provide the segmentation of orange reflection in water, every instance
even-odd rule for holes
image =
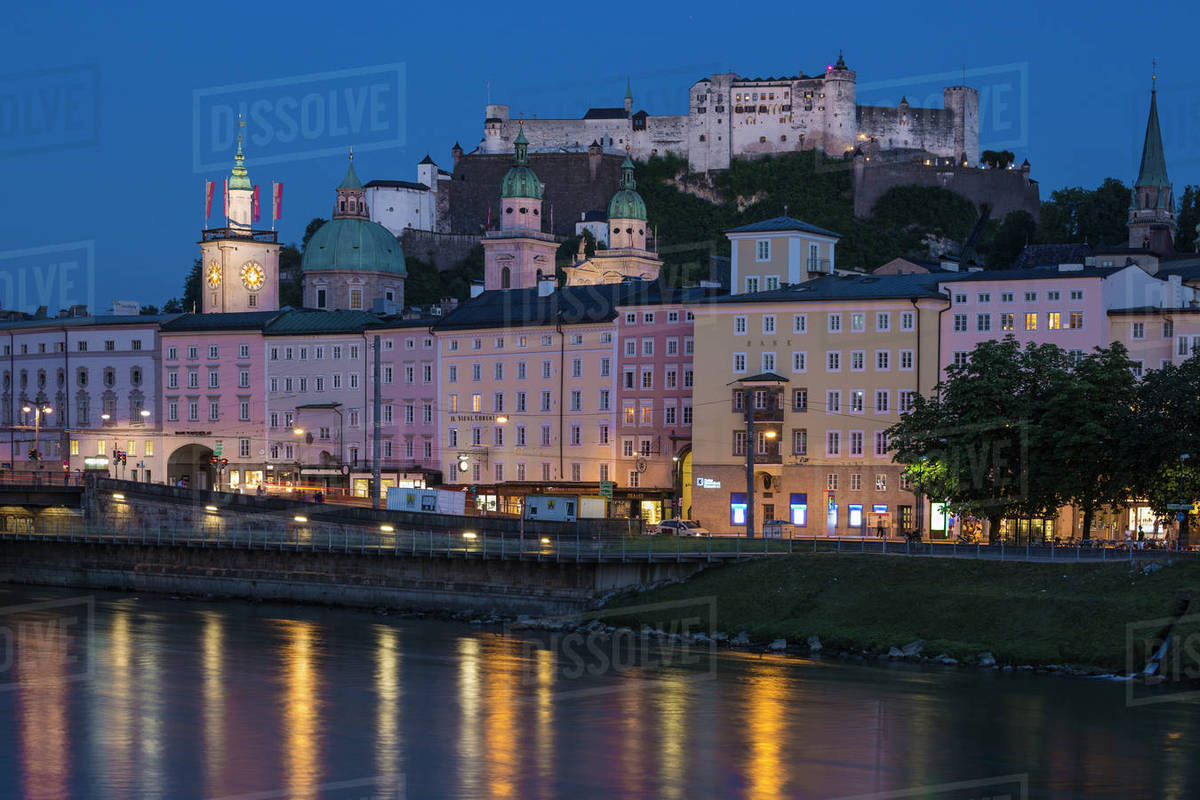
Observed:
[[[277,624],[284,638],[281,654],[283,670],[282,704],[284,709],[284,736],[285,742],[283,761],[285,796],[292,800],[302,800],[319,797],[321,777],[319,729],[320,721],[317,700],[320,689],[314,641],[317,635],[317,626],[311,622],[292,620],[279,620]]]
[[[742,721],[747,745],[747,761],[744,771],[747,783],[745,797],[751,800],[773,800],[783,795],[788,772],[782,755],[786,733],[786,716],[791,698],[791,689],[787,680],[781,676],[784,672],[771,664],[749,667]]]
[[[517,693],[522,677],[521,642],[499,636],[490,636],[485,640],[484,673],[482,677],[484,688],[484,733],[486,738],[488,758],[487,783],[487,796],[494,798],[513,798],[518,796],[518,776],[520,769],[520,755],[524,750],[518,738],[519,715],[522,708]]]
[[[480,796],[480,780],[483,772],[481,762],[484,750],[480,722],[480,710],[481,700],[480,691],[481,649],[479,640],[472,636],[464,636],[458,640],[458,692],[459,710],[458,765],[459,796]]]
[[[36,799],[56,800],[67,796],[67,775],[69,767],[69,731],[67,715],[67,688],[73,666],[69,646],[72,634],[58,614],[46,613],[13,620],[10,627],[11,643],[18,657],[15,665],[18,669],[17,696],[23,778],[23,796]]]
[[[114,608],[108,640],[109,649],[106,667],[99,675],[101,704],[98,714],[104,734],[101,738],[103,753],[103,769],[108,777],[108,782],[118,792],[132,792],[133,768],[132,760],[134,695],[132,613],[126,608]]]
[[[537,785],[540,797],[550,797],[553,788],[554,752],[554,696],[556,659],[554,651],[544,648],[535,648],[533,652],[535,660],[534,668],[536,676],[535,699],[536,717],[535,738],[537,773]]]
[[[202,710],[205,748],[205,773],[209,796],[216,797],[224,795],[224,778],[226,766],[226,752],[225,748],[226,726],[223,619],[221,615],[207,611],[202,613],[203,621],[201,647],[203,702]]]
[[[686,743],[688,739],[687,720],[689,701],[687,686],[688,676],[677,673],[665,674],[658,680],[654,681],[654,699],[659,725],[660,796],[666,798],[683,798],[685,794]]]
[[[384,626],[376,626],[375,671],[374,675],[376,694],[375,754],[377,778],[376,790],[381,797],[401,797],[403,768],[401,762],[401,749],[402,745],[399,722],[401,691],[400,673],[401,661],[399,635],[396,629]]]

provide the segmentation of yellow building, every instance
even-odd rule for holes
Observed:
[[[692,516],[715,533],[746,533],[746,398],[748,394],[755,420],[753,500],[757,531],[767,519],[793,523],[796,535],[875,535],[881,526],[891,535],[914,526],[914,494],[902,483],[900,466],[893,463],[883,431],[897,422],[916,392],[930,393],[937,379],[938,314],[948,303],[928,276],[827,276],[781,290],[729,296],[695,307],[695,368],[692,488]]]
[[[835,250],[839,235],[832,232],[788,216],[782,216],[728,230],[725,235],[731,240],[730,288],[733,293],[750,293],[775,290],[782,286],[798,284],[810,278],[835,273]]]

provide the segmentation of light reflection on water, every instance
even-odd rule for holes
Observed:
[[[433,622],[384,619],[356,611],[191,603],[109,596],[96,603],[93,676],[73,683],[51,637],[10,625],[20,659],[11,690],[0,693],[0,729],[0,796],[40,798],[533,798],[840,797],[1026,772],[1035,797],[1200,797],[1199,704],[1184,702],[1128,708],[1120,685],[1025,675],[860,666],[728,653],[719,656],[714,675],[648,663],[579,678],[545,636],[518,636]],[[47,590],[32,597],[6,592],[4,606],[54,595]]]

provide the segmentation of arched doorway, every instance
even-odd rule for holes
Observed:
[[[215,455],[211,449],[203,445],[194,443],[180,446],[169,456],[167,464],[167,480],[169,485],[175,485],[184,478],[189,488],[210,489],[215,485],[215,472],[209,460]]]

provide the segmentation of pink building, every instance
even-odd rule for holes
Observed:
[[[1177,278],[1162,281],[1135,266],[1104,268],[1061,265],[1057,268],[974,272],[947,276],[938,282],[939,290],[950,297],[950,307],[942,314],[940,327],[941,343],[940,349],[941,377],[945,378],[945,367],[965,359],[978,343],[1012,336],[1020,343],[1053,343],[1069,351],[1088,352],[1118,339],[1110,328],[1109,313],[1121,309],[1144,308],[1164,309],[1185,306],[1196,297],[1193,289],[1183,286]]]
[[[679,515],[683,511],[671,504],[679,498],[684,469],[690,462],[693,414],[692,402],[693,380],[694,316],[682,303],[702,301],[706,290],[682,290],[668,294],[654,289],[631,297],[617,306],[614,322],[617,348],[617,385],[616,412],[617,464],[613,479],[629,490],[626,495],[631,502],[629,514],[641,517],[650,524]]]
[[[185,314],[162,323],[160,338],[162,350],[163,452],[166,456],[166,481],[173,484],[184,478],[192,488],[256,488],[269,471],[264,430],[267,401],[264,383],[265,352],[263,330],[284,311],[262,311],[218,314]],[[218,453],[229,462],[218,473],[209,460]]]

